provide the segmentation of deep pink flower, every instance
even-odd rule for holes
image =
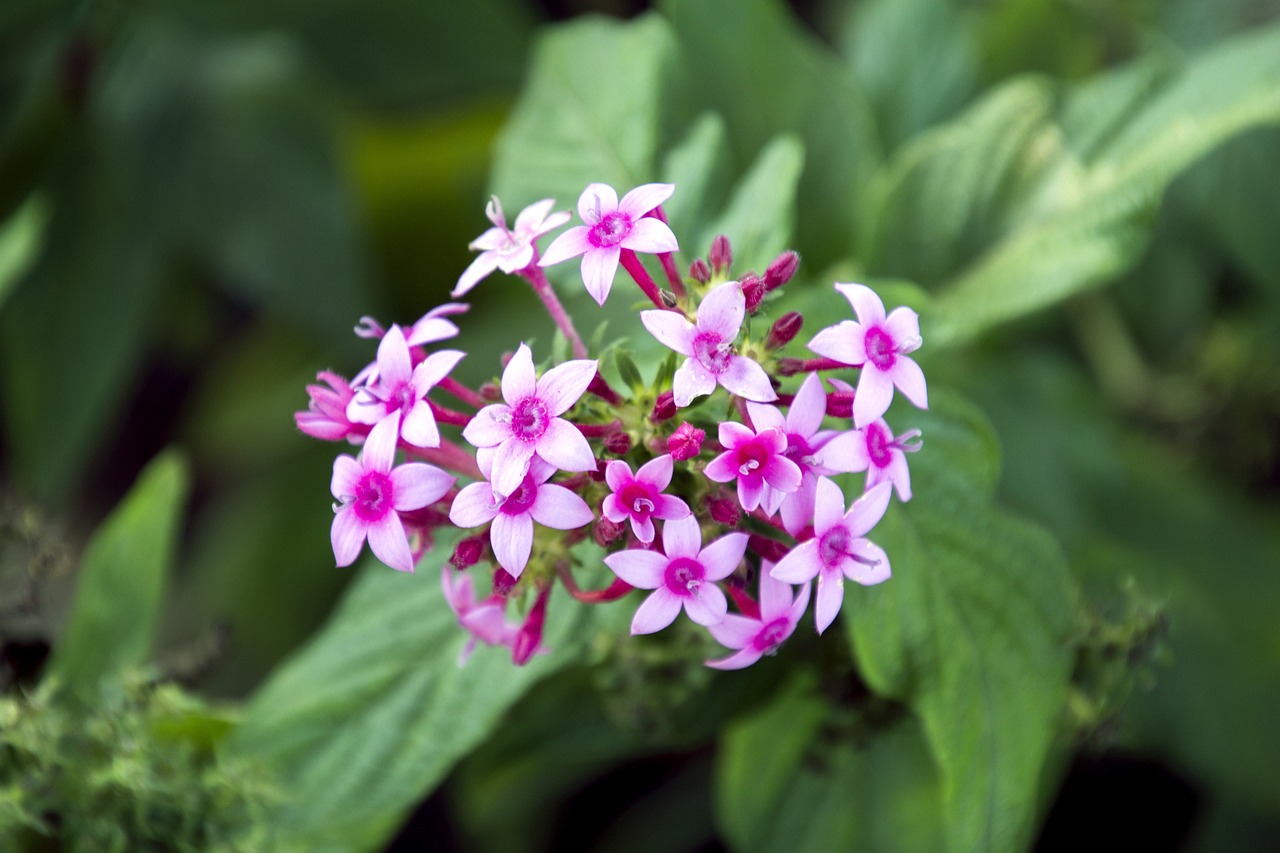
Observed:
[[[460,625],[470,633],[471,637],[456,661],[460,667],[466,663],[476,647],[477,641],[493,646],[513,647],[520,625],[507,622],[504,611],[507,599],[493,594],[481,602],[476,599],[471,575],[457,572],[446,566],[441,577],[445,600],[457,618]]]
[[[444,350],[429,355],[415,367],[411,367],[410,351],[402,330],[394,324],[383,337],[378,348],[376,364],[376,380],[359,389],[348,405],[346,416],[355,423],[374,424],[390,416],[397,423],[400,437],[408,444],[419,447],[439,447],[440,437],[434,415],[426,398],[427,393],[449,373],[465,354],[456,350]]]
[[[523,209],[516,220],[514,229],[508,229],[500,201],[494,195],[487,204],[485,210],[486,216],[494,225],[469,244],[470,250],[482,250],[460,277],[451,295],[456,298],[465,294],[497,268],[508,274],[519,272],[532,264],[535,253],[534,244],[537,238],[569,221],[571,214],[567,211],[550,212],[555,200],[549,198],[541,200]]]
[[[463,437],[477,448],[497,447],[494,469],[493,486],[497,494],[510,495],[523,480],[535,455],[559,469],[569,471],[591,471],[598,465],[587,441],[576,427],[559,416],[570,409],[586,391],[596,373],[598,363],[593,360],[572,360],[551,369],[537,380],[530,350],[523,342],[506,366],[502,377],[501,392],[505,403],[486,406],[477,413],[463,431]]]
[[[667,520],[682,518],[691,514],[686,502],[677,497],[661,494],[669,486],[673,472],[672,455],[662,455],[651,460],[639,468],[634,477],[629,465],[621,460],[614,460],[606,467],[605,476],[612,493],[604,498],[602,509],[603,515],[612,522],[620,524],[629,519],[633,531],[640,541],[650,544],[654,539],[655,531],[652,518]]]
[[[747,410],[757,431],[776,427],[784,433],[787,441],[784,456],[796,464],[802,475],[799,487],[789,493],[769,487],[762,501],[766,511],[771,515],[780,509],[782,521],[787,531],[795,535],[812,522],[817,481],[819,477],[832,475],[836,470],[824,465],[820,454],[829,440],[837,435],[836,431],[820,429],[826,412],[826,396],[817,373],[810,373],[797,392],[785,418],[772,406],[747,402]]]
[[[699,521],[693,515],[666,522],[663,528],[664,554],[646,550],[625,550],[607,556],[604,561],[621,579],[637,588],[653,590],[633,616],[631,634],[653,633],[671,624],[682,608],[694,622],[706,627],[723,621],[727,613],[727,602],[724,594],[715,582],[728,577],[741,563],[748,541],[746,533],[728,533],[703,549]]]
[[[763,428],[758,433],[737,422],[722,422],[719,427],[719,441],[727,449],[708,464],[705,473],[709,480],[724,483],[737,479],[737,491],[740,504],[748,512],[756,509],[764,496],[766,485],[782,493],[794,492],[801,485],[802,473],[797,464],[783,455],[787,447],[787,437],[783,429],[777,427]]]
[[[366,435],[367,427],[355,424],[347,417],[347,407],[356,393],[342,376],[326,371],[317,374],[318,381],[325,383],[329,388],[319,385],[308,385],[306,389],[310,399],[308,410],[296,412],[294,416],[297,428],[310,436],[325,440],[336,440]]]
[[[539,458],[534,458],[527,473],[514,489],[504,495],[487,481],[473,483],[464,487],[453,500],[449,515],[450,521],[458,527],[471,528],[491,522],[490,543],[498,563],[517,579],[528,563],[534,536],[533,522],[558,530],[568,530],[586,525],[594,519],[593,513],[581,497],[563,486],[547,483],[557,468]],[[485,477],[491,477],[498,464],[500,452],[481,450],[477,455],[477,463]]]
[[[397,434],[395,420],[388,418],[378,423],[369,434],[358,460],[344,454],[335,460],[331,488],[333,496],[340,502],[331,529],[331,541],[338,567],[350,565],[358,555],[366,538],[374,554],[384,563],[398,570],[413,572],[413,560],[406,533],[399,513],[422,508],[442,498],[454,484],[455,478],[432,466],[422,463],[410,463],[393,468]]]
[[[582,193],[578,202],[579,215],[585,224],[571,228],[560,234],[548,247],[538,266],[550,266],[577,256],[583,256],[581,272],[586,289],[601,306],[610,292],[623,249],[649,253],[667,253],[679,250],[676,237],[664,222],[645,216],[672,195],[675,188],[672,184],[646,184],[632,189],[619,201],[615,190],[607,184],[591,183]]]
[[[816,576],[818,580],[816,618],[818,633],[822,633],[834,619],[842,603],[844,577],[866,586],[880,583],[890,576],[889,562],[883,550],[863,537],[879,522],[889,503],[891,488],[888,483],[883,483],[858,498],[845,513],[843,493],[832,480],[822,476],[817,485],[813,538],[799,544],[774,567],[771,573],[774,578],[792,584],[804,583]]]
[[[898,307],[886,317],[883,301],[865,285],[836,283],[835,287],[848,299],[857,317],[857,321],[844,321],[820,331],[809,344],[809,349],[818,354],[844,363],[861,367],[853,408],[854,426],[861,428],[882,416],[888,409],[895,385],[918,408],[927,408],[927,390],[924,376],[918,364],[906,355],[921,346],[918,315],[907,307]]]
[[[755,618],[729,613],[722,623],[707,627],[713,637],[723,645],[740,651],[727,657],[706,662],[707,666],[723,670],[740,669],[752,665],[764,655],[772,654],[793,632],[808,606],[811,588],[806,582],[794,599],[792,586],[771,576],[772,563],[764,561],[761,568],[760,581],[760,617]]]
[[[921,446],[919,430],[909,430],[896,438],[884,419],[878,419],[860,430],[849,431],[833,438],[823,450],[822,455],[836,471],[867,471],[865,490],[869,490],[883,482],[892,483],[901,501],[909,501],[912,497],[909,471],[905,454],[919,450]]]
[[[696,325],[689,323],[679,312],[660,310],[641,311],[642,322],[655,338],[678,353],[688,357],[675,374],[673,382],[674,401],[677,407],[688,406],[694,398],[711,393],[718,383],[734,394],[758,402],[768,402],[778,399],[768,377],[758,363],[734,353],[733,345],[745,317],[745,300],[737,282],[725,282],[708,293],[699,306]]]
[[[702,444],[705,439],[705,431],[686,422],[680,424],[674,432],[667,440],[667,449],[675,461],[684,461],[696,457],[701,453]]]

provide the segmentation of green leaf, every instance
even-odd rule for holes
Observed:
[[[723,193],[730,180],[730,162],[726,127],[723,118],[717,113],[707,112],[697,118],[681,141],[667,153],[662,171],[663,180],[676,185],[676,191],[663,207],[673,232],[678,236],[692,233],[711,218],[711,211],[720,209]],[[681,251],[687,256],[705,255],[709,247],[698,243],[692,245],[687,237]]]
[[[637,365],[631,355],[626,351],[620,348],[614,348],[613,353],[619,375],[622,381],[631,389],[632,393],[636,394],[647,387]]]
[[[773,140],[762,150],[751,168],[738,184],[725,210],[717,220],[704,230],[698,245],[708,245],[717,234],[728,234],[734,249],[735,270],[753,270],[762,274],[767,265],[789,245],[792,235],[798,182],[804,165],[805,155],[803,144],[794,136],[784,135]]]
[[[94,535],[85,552],[70,614],[50,665],[49,674],[70,689],[84,694],[94,690],[101,680],[143,663],[148,658],[173,558],[188,489],[188,471],[182,456],[169,451],[151,462],[125,498]]]
[[[480,647],[464,668],[457,665],[459,653],[468,640],[443,598],[436,569],[451,550],[455,536],[442,536],[417,575],[404,575],[369,561],[325,629],[299,654],[279,669],[249,703],[242,724],[226,743],[231,755],[256,757],[272,767],[292,796],[271,815],[282,850],[371,850],[386,842],[410,808],[440,781],[456,761],[476,746],[532,683],[575,659],[573,638],[583,630],[580,615],[566,601],[552,602],[546,643],[553,653],[516,668],[507,649]]]
[[[0,226],[0,309],[2,309],[7,296],[17,282],[28,270],[34,261],[42,240],[48,217],[47,207],[40,197],[33,196],[22,207]]]
[[[1076,594],[1064,558],[1055,540],[1045,530],[1006,514],[992,503],[992,479],[974,474],[991,468],[966,462],[976,447],[993,447],[988,426],[975,435],[972,412],[962,402],[933,387],[930,412],[913,414],[912,423],[924,430],[925,448],[911,459],[914,500],[893,507],[871,536],[890,555],[894,578],[879,586],[847,593],[845,620],[860,668],[873,691],[906,702],[919,717],[941,776],[947,845],[952,850],[1021,850],[1031,842],[1046,762],[1057,733],[1072,666],[1071,628]]]

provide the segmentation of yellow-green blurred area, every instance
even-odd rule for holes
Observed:
[[[353,573],[333,567],[329,481],[338,447],[299,434],[292,420],[318,370],[353,376],[376,351],[351,331],[363,315],[406,325],[448,298],[482,230],[489,192],[503,189],[508,217],[550,191],[569,210],[585,163],[617,166],[598,180],[688,180],[669,205],[687,267],[722,223],[799,250],[804,260],[793,291],[812,317],[800,341],[848,312],[819,287],[867,276],[922,309],[925,369],[995,436],[990,478],[1002,508],[1042,527],[1065,555],[1081,604],[1073,611],[1071,687],[1029,816],[981,840],[988,849],[1070,849],[1091,839],[1089,813],[1121,800],[1153,849],[1271,850],[1280,834],[1280,621],[1280,143],[1280,0],[743,0],[740,14],[719,1],[526,0],[1,0],[0,5],[0,634],[6,691],[32,684],[59,647],[86,544],[154,458],[183,467],[189,488],[163,593],[150,660],[207,698],[243,701],[321,630]],[[453,774],[416,819],[449,850],[820,849],[832,837],[865,849],[931,849],[948,830],[920,804],[938,803],[939,759],[925,748],[934,732],[898,694],[872,700],[892,731],[859,754],[788,765],[776,798],[748,785],[753,751],[798,716],[810,759],[833,730],[858,742],[865,698],[786,677],[784,654],[748,679],[614,675],[608,690],[576,669],[538,685]],[[477,387],[522,340],[548,358],[553,327],[523,282],[495,274],[473,291],[458,346],[470,353],[453,375]],[[577,690],[631,698],[636,688],[676,697],[666,740],[617,734]],[[552,277],[586,338],[607,318],[609,336],[639,334],[622,278],[606,312],[585,296],[572,263]],[[848,795],[888,816],[850,829],[814,805]],[[370,819],[367,838],[391,839],[406,807]],[[703,720],[688,695],[733,698]],[[649,666],[643,651],[612,666]],[[485,676],[518,697],[503,671]],[[556,132],[537,133],[543,105]],[[617,41],[582,49],[593,32]]]

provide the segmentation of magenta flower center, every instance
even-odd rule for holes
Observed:
[[[512,516],[521,515],[527,513],[537,498],[538,486],[534,481],[532,474],[526,476],[516,490],[510,494],[500,508],[501,513]]]
[[[864,341],[868,360],[877,368],[881,370],[889,370],[895,363],[897,350],[894,340],[885,330],[878,326],[872,326],[866,333]]]
[[[613,211],[603,216],[600,221],[591,227],[588,233],[588,239],[592,246],[599,248],[607,248],[615,246],[623,240],[632,230],[631,218],[621,211]]]
[[[844,560],[852,555],[850,551],[851,539],[847,530],[842,526],[836,526],[821,536],[818,547],[819,558],[824,567],[831,568],[840,565]]]
[[[771,455],[770,450],[759,441],[752,441],[738,447],[736,451],[736,457],[739,464],[739,475],[744,477],[753,475],[758,477],[764,475],[762,470],[769,460]]]
[[[890,438],[886,430],[873,423],[866,428],[866,443],[868,454],[873,464],[880,468],[886,468],[892,460]]]
[[[767,624],[759,631],[753,639],[751,644],[754,649],[763,653],[770,652],[778,646],[787,638],[790,625],[786,617],[778,617]]]
[[[814,467],[815,461],[812,448],[805,437],[794,433],[787,433],[787,447],[782,455],[796,464],[801,470],[802,474],[810,471]]]
[[[641,518],[648,517],[653,511],[655,506],[651,492],[647,487],[639,482],[634,481],[623,487],[618,497],[620,501],[632,515]]]
[[[724,343],[719,335],[712,332],[700,332],[695,338],[692,345],[692,350],[694,358],[713,374],[719,375],[728,369],[732,356],[732,348],[728,343]]]
[[[512,434],[525,441],[534,441],[541,437],[547,430],[551,417],[545,403],[537,397],[528,397],[518,403],[511,411],[510,418],[510,426]]]
[[[664,574],[664,581],[668,590],[678,596],[685,597],[696,596],[705,576],[705,569],[701,563],[695,559],[686,557],[680,557],[669,562]]]
[[[393,486],[390,478],[387,474],[377,471],[366,471],[356,484],[354,498],[352,505],[358,518],[366,522],[375,522],[380,520],[393,510]]]

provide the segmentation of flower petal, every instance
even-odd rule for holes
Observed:
[[[918,347],[920,340],[919,318],[917,313],[913,310],[903,306],[894,309],[884,321],[883,327],[890,335],[896,344],[901,347],[908,344],[909,348],[899,352],[909,352]]]
[[[818,574],[817,600],[815,610],[815,618],[818,634],[822,634],[831,624],[841,608],[843,597],[843,575],[837,571],[825,571]]]
[[[636,474],[636,479],[650,486],[660,493],[667,488],[673,475],[673,458],[669,453],[654,458],[640,467]]]
[[[685,501],[677,497],[669,495],[659,495],[654,499],[655,507],[651,516],[664,520],[676,520],[690,515],[691,511]]]
[[[701,548],[702,540],[701,530],[697,518],[691,516],[666,522],[663,529],[663,539],[665,554],[670,558],[687,557],[692,558],[697,556]]]
[[[398,325],[392,325],[380,341],[377,352],[377,361],[381,385],[389,389],[395,389],[409,381],[412,371],[411,358],[403,332]]]
[[[660,587],[648,596],[635,613],[631,626],[631,635],[653,633],[669,626],[680,612],[682,601],[664,587]]]
[[[615,279],[621,251],[617,245],[612,247],[595,247],[584,253],[581,268],[582,279],[588,292],[601,307],[607,299]]]
[[[414,569],[413,559],[405,531],[399,515],[394,512],[389,512],[381,519],[368,525],[368,537],[371,550],[383,563],[396,570],[412,573]]]
[[[596,469],[597,462],[587,440],[577,428],[562,418],[553,418],[548,424],[547,430],[536,443],[535,448],[538,456],[558,469],[566,471],[591,471]]]
[[[862,428],[882,417],[887,410],[892,400],[894,383],[889,375],[868,363],[863,365],[854,399],[852,411],[855,428]]]
[[[882,482],[857,499],[844,516],[843,524],[852,536],[861,537],[871,530],[882,518],[888,506],[892,490],[892,483]]]
[[[811,539],[795,547],[777,563],[770,572],[772,577],[790,584],[798,584],[807,582],[819,573],[820,563],[817,552],[817,539]]]
[[[679,312],[662,310],[647,310],[640,312],[641,321],[649,332],[661,343],[680,354],[688,356],[692,355],[692,343],[697,331]]]
[[[675,190],[675,185],[667,183],[650,183],[635,187],[626,193],[616,207],[634,220],[638,220],[670,198]],[[654,219],[652,220],[661,224],[660,220]]]
[[[442,350],[429,355],[413,370],[412,381],[416,395],[420,397],[446,377],[457,364],[467,354],[457,350]]]
[[[676,371],[673,378],[673,401],[677,408],[687,407],[695,398],[712,393],[716,387],[716,378],[696,360],[689,357]]]
[[[621,503],[617,495],[611,493],[605,497],[602,502],[601,509],[602,515],[610,521],[616,524],[622,524],[630,518],[630,513]]]
[[[541,267],[552,266],[583,254],[587,252],[593,248],[588,238],[589,228],[585,226],[574,226],[557,236],[548,246],[537,264]],[[460,295],[455,291],[454,296]]]
[[[727,614],[722,622],[708,626],[709,631],[716,641],[729,648],[742,649],[748,646],[762,628],[761,621],[749,618],[736,614]]]
[[[399,413],[393,413],[379,421],[373,428],[366,439],[361,454],[361,462],[365,471],[377,471],[389,474],[394,461],[399,429]]]
[[[428,448],[440,447],[440,435],[434,415],[428,403],[424,400],[418,400],[408,411],[404,413],[400,428],[400,435],[404,441],[417,447]]]
[[[366,536],[366,526],[356,515],[353,507],[342,507],[336,514],[331,526],[331,542],[337,566],[344,567],[352,564],[358,556]]]
[[[860,323],[865,326],[873,324],[882,325],[886,318],[885,308],[881,299],[872,289],[864,285],[855,283],[836,283],[835,288],[843,294],[849,301]]]
[[[617,492],[634,480],[630,466],[623,460],[617,459],[608,463],[605,470],[605,479],[608,486],[613,492]]]
[[[546,527],[561,530],[569,530],[584,526],[594,520],[594,515],[586,503],[579,495],[565,487],[553,484],[543,484],[539,488],[534,501],[529,510],[534,520]]]
[[[841,522],[846,513],[845,508],[845,500],[842,490],[834,481],[826,477],[820,477],[817,483],[815,496],[814,523],[815,536],[821,536]]]
[[[787,614],[787,618],[791,625],[793,631],[795,626],[800,620],[808,606],[811,592],[811,583],[805,583],[801,588],[799,593],[791,605]]]
[[[554,205],[554,198],[544,198],[525,207],[518,215],[512,230],[521,234],[532,235],[543,223]]]
[[[450,522],[460,528],[473,528],[488,523],[499,513],[499,506],[495,500],[490,484],[486,482],[476,482],[466,486],[454,497],[449,513]]]
[[[911,500],[912,495],[909,469],[905,454],[899,451],[894,451],[891,455],[890,463],[885,470],[889,480],[892,482],[900,500],[906,502]]]
[[[734,572],[740,565],[744,556],[749,538],[746,533],[734,532],[726,534],[700,551],[697,560],[703,564],[706,571],[706,577],[710,580],[722,580]]]
[[[442,498],[456,482],[456,478],[436,467],[425,463],[407,463],[394,469],[390,475],[394,500],[393,507],[396,511],[405,511],[417,509],[427,506]]]
[[[587,186],[580,195],[577,208],[579,215],[583,222],[592,225],[598,223],[605,214],[616,211],[618,207],[618,198],[616,192],[610,185],[593,182]]]
[[[758,475],[744,476],[739,475],[737,483],[737,493],[740,504],[745,511],[749,512],[753,511],[759,506],[764,493],[765,485],[762,479]]]
[[[718,376],[719,383],[729,391],[747,400],[762,402],[770,402],[778,398],[767,375],[759,364],[743,356],[735,355],[730,357],[728,368]]]
[[[780,431],[786,430],[786,420],[777,408],[767,404],[748,401],[745,406],[754,429],[758,432],[773,429]]]
[[[710,332],[719,335],[722,341],[731,342],[736,338],[741,328],[745,314],[745,298],[738,282],[730,281],[721,284],[710,291],[698,306],[697,319],[697,326],[700,333]]]
[[[654,540],[656,533],[655,525],[650,517],[639,518],[632,516],[630,520],[631,527],[638,540],[646,544],[651,544]]]
[[[518,489],[529,471],[534,453],[533,446],[516,438],[510,438],[498,446],[492,461],[492,484],[495,495],[508,496]]]
[[[631,230],[618,244],[621,248],[637,252],[654,253],[667,253],[679,250],[677,239],[668,225],[655,218],[643,217],[645,218],[633,218]]]
[[[814,514],[816,495],[816,482],[817,478],[810,474],[803,479],[800,488],[786,496],[780,507],[783,524],[785,529],[794,536],[806,527],[814,522]]]
[[[817,333],[807,346],[814,353],[842,363],[854,366],[863,364],[866,360],[865,343],[865,333],[859,324],[846,320],[821,330]]]
[[[771,564],[762,562],[759,584],[759,595],[760,621],[766,623],[786,613],[792,604],[793,594],[792,585],[773,577],[770,573]]]
[[[455,298],[463,296],[471,290],[482,280],[492,273],[497,268],[497,253],[486,251],[476,257],[464,271],[458,280],[450,295]]]
[[[684,598],[683,601],[685,610],[691,620],[702,626],[708,626],[720,623],[727,617],[727,601],[723,592],[718,586],[708,583],[703,583],[697,589],[696,595]]]
[[[501,381],[501,391],[504,401],[512,407],[536,392],[536,377],[530,348],[522,342],[504,369]]]
[[[345,454],[337,457],[334,462],[334,468],[331,480],[331,494],[340,501],[346,498],[354,497],[356,484],[364,472],[363,466],[354,458]]]
[[[915,359],[902,355],[898,355],[888,373],[894,385],[918,408],[927,409],[927,390],[925,378],[921,369]]]
[[[891,575],[890,565],[886,554],[880,547],[865,539],[857,539],[853,544],[853,550],[862,560],[869,561],[872,565],[859,561],[847,560],[842,568],[845,576],[864,586],[875,585],[888,579]]]
[[[865,432],[860,430],[851,430],[840,433],[833,438],[816,454],[821,466],[838,473],[865,471],[870,464],[870,458],[867,450]]]
[[[798,465],[791,460],[781,455],[773,455],[768,461],[762,471],[763,478],[771,487],[784,493],[790,493],[795,491],[800,487],[802,480],[802,472]]]
[[[736,452],[731,450],[721,453],[709,462],[704,471],[705,476],[714,482],[725,483],[732,481],[739,476],[739,470]]]
[[[510,415],[510,407],[504,404],[493,404],[480,409],[471,419],[464,428],[462,434],[464,439],[477,448],[493,447],[512,437],[509,421]]]
[[[491,545],[497,562],[514,577],[518,579],[527,564],[533,541],[533,521],[529,514],[510,515],[500,512],[494,519],[490,534]]]
[[[604,562],[619,578],[634,587],[645,589],[655,589],[663,585],[665,570],[669,562],[668,558],[655,551],[634,549],[616,552],[605,557]]]
[[[820,376],[815,372],[809,374],[799,388],[788,411],[786,425],[788,432],[810,438],[820,429],[826,410],[826,396]]]
[[[548,408],[553,416],[559,416],[573,407],[583,395],[594,378],[598,368],[598,362],[594,360],[579,359],[566,362],[550,369],[536,382],[536,394]]]
[[[752,647],[742,649],[734,654],[724,658],[705,661],[705,665],[709,667],[727,671],[742,669],[752,665],[761,658],[762,652]],[[709,631],[715,626],[708,626]]]

